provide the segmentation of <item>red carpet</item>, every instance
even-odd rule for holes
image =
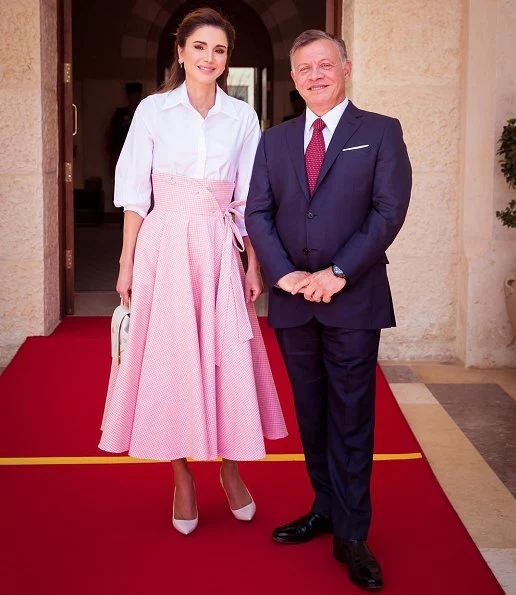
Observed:
[[[271,527],[305,513],[312,498],[303,463],[255,463],[241,464],[242,472],[258,504],[258,514],[250,525],[233,520],[216,477],[218,464],[198,463],[194,465],[200,515],[200,528],[186,539],[170,527],[172,484],[171,470],[167,464],[47,466],[0,466],[0,536],[0,595],[159,595],[163,594],[194,595],[309,595],[361,592],[349,582],[346,569],[332,559],[329,536],[302,546],[282,546],[270,540]],[[97,455],[96,445],[108,367],[107,319],[67,319],[51,337],[29,339],[0,379],[0,457]],[[369,543],[383,564],[386,586],[383,593],[397,595],[491,595],[503,593],[436,481],[426,461],[420,460],[376,462],[373,474],[374,519]],[[414,452],[420,450],[379,372],[377,453]],[[300,452],[283,370],[271,335],[267,333],[268,348],[293,436],[272,445],[275,452]]]
[[[2,400],[2,415],[0,421],[0,457],[59,456],[92,456],[101,454],[97,448],[110,364],[109,345],[109,318],[65,318],[51,337],[29,337],[0,379],[0,393]],[[378,374],[377,425],[374,449],[378,453],[418,452],[419,447],[409,427],[404,420],[380,370]],[[262,321],[262,326],[275,379],[284,409],[289,435],[285,440],[268,442],[267,449],[269,453],[298,453],[302,451],[293,408],[289,383],[272,330]]]

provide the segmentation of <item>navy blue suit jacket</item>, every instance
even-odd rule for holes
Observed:
[[[399,120],[358,109],[350,102],[341,118],[328,147],[313,196],[309,196],[304,157],[304,115],[267,130],[262,136],[256,155],[245,215],[246,227],[270,289],[269,304],[269,323],[275,328],[286,328],[305,324],[314,316],[323,324],[353,329],[375,329],[396,326],[386,268],[388,262],[385,252],[400,230],[405,219],[411,192],[411,168]],[[334,262],[344,271],[349,281],[344,289],[333,296],[329,304],[308,302],[302,294],[294,296],[275,287],[278,280],[288,273],[298,270],[313,272],[329,267]],[[363,146],[346,152],[342,149]]]

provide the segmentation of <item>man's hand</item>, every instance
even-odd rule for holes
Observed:
[[[295,271],[284,276],[277,282],[277,286],[281,289],[289,293],[294,294],[298,292],[293,292],[293,288],[300,283],[305,279],[310,276],[310,273],[303,271]]]
[[[303,293],[305,298],[310,301],[329,303],[333,295],[343,289],[346,284],[346,280],[335,276],[332,271],[331,267],[312,274],[298,281],[294,286],[290,292],[294,295],[297,293]]]

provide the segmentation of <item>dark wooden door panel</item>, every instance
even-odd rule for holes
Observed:
[[[61,238],[61,261],[62,265],[61,286],[61,301],[63,314],[74,314],[74,215],[73,192],[73,136],[76,131],[77,118],[73,98],[72,47],[72,0],[59,0],[59,34],[60,56],[59,70],[60,92],[59,96],[60,106],[60,148]]]

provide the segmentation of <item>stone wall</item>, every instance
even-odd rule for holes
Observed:
[[[505,232],[495,218],[495,210],[507,201],[507,191],[502,186],[495,156],[496,142],[503,121],[509,117],[511,101],[514,110],[514,66],[510,57],[510,30],[514,31],[514,1],[466,2],[462,0],[393,0],[387,4],[379,0],[345,0],[343,31],[354,65],[350,97],[360,107],[400,118],[414,171],[412,200],[405,226],[389,251],[389,270],[399,327],[382,333],[381,357],[391,359],[449,359],[458,357],[468,365],[489,366],[515,364],[516,360],[503,301],[503,277],[515,263],[516,234]]]
[[[58,113],[58,86],[57,75],[58,71],[57,12],[57,0],[42,0],[40,5],[41,41],[41,127],[43,195],[43,213],[44,305],[43,334],[49,334],[59,321],[60,309],[59,281],[60,277],[59,196],[59,136]]]
[[[516,117],[516,76],[514,38],[516,27],[516,0],[470,0],[467,17],[465,41],[466,55],[462,98],[463,136],[461,146],[462,168],[462,195],[459,278],[459,313],[457,318],[458,356],[469,365],[483,367],[516,365],[516,346],[505,308],[504,279],[510,271],[516,269],[516,230],[504,228],[495,217],[495,212],[505,207],[511,198],[516,198],[516,191],[509,188],[501,173],[496,153],[498,140],[508,119]]]
[[[460,93],[462,4],[461,0],[440,0],[430,3],[423,0],[395,0],[386,4],[380,0],[362,0],[345,4],[344,27],[352,36],[350,51],[354,66],[350,96],[359,107],[397,117],[401,122],[413,169],[413,190],[411,204],[405,225],[388,254],[391,263],[389,271],[399,328],[383,332],[381,357],[395,359],[428,358],[447,359],[455,356],[455,321],[457,305],[457,288],[456,271],[458,258],[457,227],[459,207],[459,187]],[[348,13],[353,19],[348,23]]]
[[[56,10],[54,0],[46,0],[40,4],[39,0],[0,0],[0,102],[2,117],[0,129],[0,224],[0,277],[3,281],[0,296],[0,366],[5,365],[26,336],[48,333],[54,328],[59,318],[58,209],[57,169],[58,165],[56,83],[57,69]]]

